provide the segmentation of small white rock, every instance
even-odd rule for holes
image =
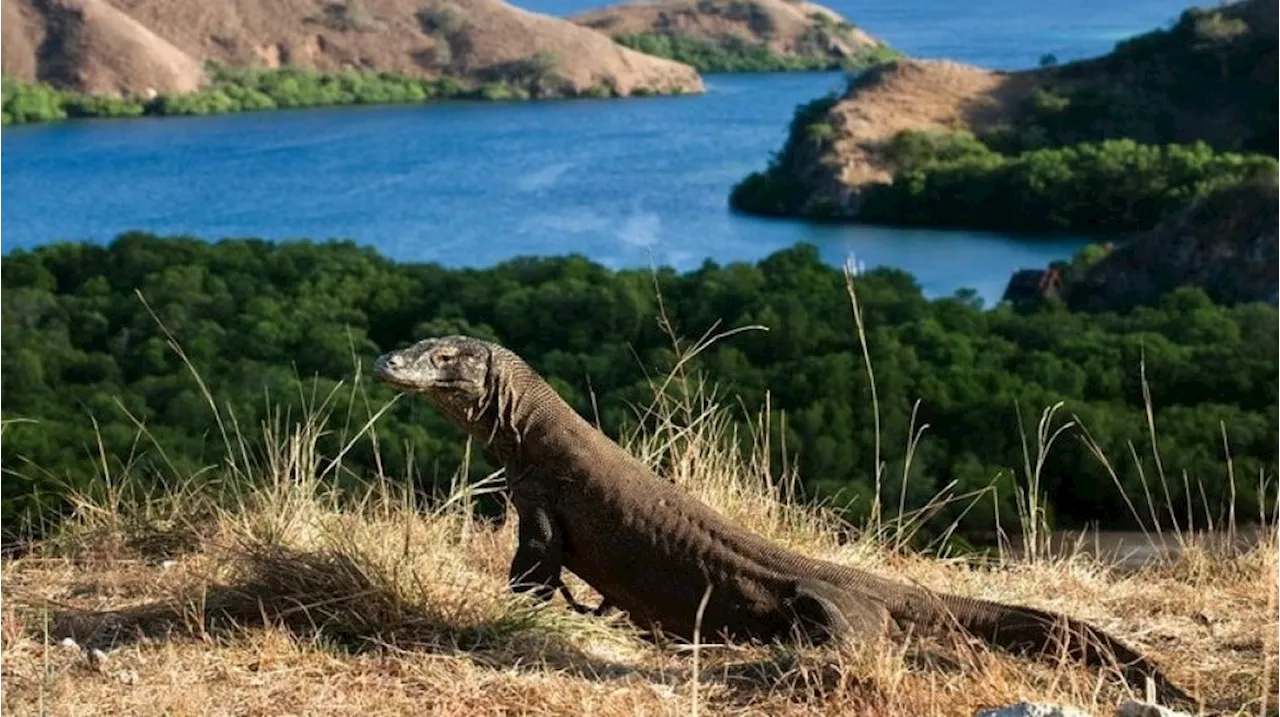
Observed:
[[[1074,707],[1039,703],[1031,703],[1026,701],[1002,707],[988,708],[979,710],[974,717],[1092,717],[1088,712]]]
[[[91,666],[97,669],[101,669],[106,662],[108,657],[106,653],[100,649],[95,648],[86,652],[86,656],[90,665]]]
[[[1120,705],[1116,712],[1116,717],[1191,717],[1188,713],[1179,711],[1153,704],[1135,700],[1130,700]]]

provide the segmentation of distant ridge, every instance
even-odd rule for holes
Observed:
[[[2,68],[9,75],[88,93],[136,96],[189,92],[205,81],[204,63],[212,62],[231,67],[273,67],[295,65],[328,72],[349,69],[389,71],[424,77],[450,77],[481,82],[510,73],[515,66],[534,61],[549,68],[571,93],[604,86],[616,95],[700,91],[703,83],[691,67],[623,48],[605,36],[562,19],[525,11],[499,0],[351,0],[338,3],[313,0],[111,0],[0,0],[3,16]]]

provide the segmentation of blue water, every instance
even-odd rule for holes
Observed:
[[[933,296],[970,286],[989,301],[997,298],[1011,270],[1069,256],[1086,238],[1033,239],[995,234],[909,230],[854,225],[824,226],[730,214],[725,200],[731,184],[764,163],[781,144],[794,106],[842,86],[837,73],[709,76],[707,94],[696,97],[531,103],[449,103],[413,107],[325,109],[209,117],[80,122],[5,129],[0,137],[2,252],[65,239],[104,241],[129,228],[213,238],[229,236],[347,238],[374,245],[394,259],[438,261],[451,266],[485,266],[515,255],[581,253],[614,267],[666,264],[690,269],[709,257],[719,261],[750,260],[802,240],[815,242],[831,262],[842,262],[851,254],[865,266],[890,265],[912,272]],[[1046,51],[1063,59],[1105,52],[1117,37],[1164,23],[1182,7],[1174,2],[1076,3],[1068,7],[991,0],[974,4],[876,2],[838,8],[859,24],[912,54],[948,57],[990,66],[1028,65]],[[587,3],[535,0],[525,6],[546,12],[569,13]]]
[[[945,58],[995,69],[1018,69],[1035,66],[1042,54],[1052,53],[1062,62],[1099,55],[1109,51],[1118,40],[1170,24],[1184,9],[1196,3],[1191,0],[1074,0],[1067,2],[1045,0],[818,0],[861,28],[914,57]],[[599,0],[521,0],[518,5],[538,12],[567,15],[610,3]],[[1201,5],[1214,5],[1210,0],[1198,0]]]

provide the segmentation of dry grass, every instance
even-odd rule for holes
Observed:
[[[266,483],[228,503],[191,488],[160,498],[83,506],[57,537],[28,556],[3,563],[3,697],[6,714],[345,714],[418,713],[669,714],[827,714],[968,714],[983,706],[1034,698],[1098,708],[1125,696],[1110,680],[1071,665],[1044,665],[980,649],[962,650],[939,660],[922,650],[877,644],[854,654],[790,648],[703,646],[696,674],[687,647],[641,641],[620,619],[574,615],[558,601],[542,608],[509,595],[503,582],[514,543],[513,520],[500,525],[474,517],[472,498],[493,486],[493,478],[460,486],[431,513],[415,512],[391,481],[376,483],[363,496],[338,495],[323,478],[325,461],[306,458],[324,421],[306,421],[286,433],[267,431],[272,447],[258,463]],[[1264,531],[1254,547],[1226,556],[1189,546],[1179,561],[1125,574],[1080,554],[979,567],[892,550],[884,530],[840,544],[833,515],[788,501],[791,481],[773,482],[761,441],[754,451],[740,452],[727,414],[702,390],[658,404],[658,428],[632,438],[631,446],[675,480],[728,514],[800,550],[946,590],[1063,610],[1095,621],[1155,655],[1178,680],[1215,704],[1257,714],[1267,693],[1274,711],[1277,549],[1274,531]],[[81,649],[60,644],[71,637]]]
[[[376,438],[374,407],[358,430],[336,408],[335,394],[312,398],[307,415],[294,422],[276,414],[251,441],[205,392],[231,456],[220,469],[161,493],[138,491],[130,475],[103,475],[101,494],[81,497],[76,513],[46,542],[0,564],[0,676],[5,714],[764,714],[971,715],[977,708],[1027,700],[1071,704],[1103,712],[1130,693],[1111,676],[1070,664],[1045,664],[969,645],[870,644],[847,652],[799,647],[656,644],[643,640],[617,615],[599,619],[567,611],[561,599],[540,607],[506,590],[506,570],[515,545],[514,512],[502,523],[478,518],[475,497],[497,488],[501,477],[458,478],[430,512],[419,511],[396,479],[371,478],[358,493],[333,488],[343,455],[321,456],[316,447],[322,432],[338,430],[348,445]],[[1041,549],[1043,512],[1035,509],[1038,458],[1054,437],[1052,409],[1029,441],[1024,558],[1005,551],[982,565],[903,549],[924,513],[886,517],[857,532],[824,508],[798,504],[794,471],[769,465],[767,409],[754,421],[738,421],[681,363],[655,387],[655,403],[641,411],[643,428],[623,441],[661,473],[729,516],[797,550],[945,591],[1053,609],[1092,621],[1149,654],[1210,707],[1231,714],[1276,714],[1278,534],[1268,527],[1242,548],[1178,533],[1179,556],[1131,572],[1092,558],[1082,550]],[[590,589],[568,576],[574,595],[590,603]],[[691,358],[717,337],[708,336],[682,353]]]
[[[841,186],[854,191],[870,183],[891,181],[894,168],[886,149],[890,140],[903,130],[942,131],[968,130],[979,131],[1007,120],[1012,108],[1034,88],[1034,74],[991,71],[946,60],[903,60],[876,72],[841,99],[824,119],[837,129],[837,139],[824,161]]]

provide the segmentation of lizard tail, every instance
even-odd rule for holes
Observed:
[[[1108,633],[1086,622],[1048,611],[950,595],[937,595],[949,617],[972,634],[994,645],[1013,651],[1045,656],[1063,655],[1091,666],[1117,668],[1127,684],[1141,694],[1145,694],[1148,679],[1153,683],[1159,700],[1168,704],[1190,705],[1195,703],[1189,695],[1171,682],[1152,661]]]

